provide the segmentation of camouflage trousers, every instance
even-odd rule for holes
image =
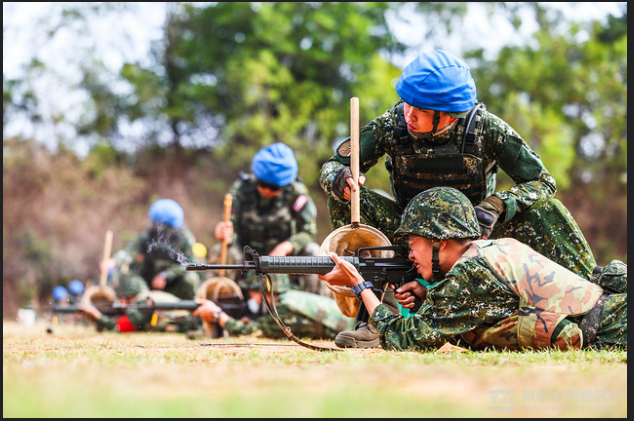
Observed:
[[[496,225],[490,239],[511,237],[518,240],[585,279],[592,280],[596,262],[591,250],[575,220],[562,203],[556,199],[536,201],[531,207],[518,214],[510,221]],[[360,194],[360,223],[375,227],[385,234],[391,242],[406,245],[406,237],[395,238],[393,234],[400,225],[403,210],[396,201],[370,189],[362,187]],[[330,198],[328,204],[333,230],[350,224],[350,204]]]
[[[593,281],[603,288],[606,299],[602,310],[600,322],[597,328],[597,339],[595,343],[595,348],[627,347],[627,265],[621,261],[613,260],[604,269]]]

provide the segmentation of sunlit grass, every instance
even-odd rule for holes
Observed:
[[[343,417],[422,417],[627,416],[627,355],[626,351],[437,353],[389,352],[378,350],[348,350],[341,352],[316,352],[297,346],[201,346],[212,340],[190,341],[181,335],[96,333],[90,330],[56,332],[52,335],[34,331],[14,330],[12,326],[3,325],[3,416],[8,417]],[[216,343],[267,343],[292,344],[259,338],[232,338],[212,341]],[[316,343],[329,347],[333,343]]]

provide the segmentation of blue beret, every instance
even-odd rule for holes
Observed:
[[[297,178],[298,166],[293,150],[283,143],[275,143],[259,150],[254,157],[251,166],[253,172],[258,179],[277,186],[285,186],[291,183]]]
[[[175,201],[171,199],[159,199],[151,205],[148,215],[151,221],[167,224],[175,228],[179,228],[183,225],[184,219],[184,212],[180,205]]]
[[[405,68],[396,85],[396,90],[401,98],[410,105],[420,108],[448,112],[462,112],[470,110],[475,104],[476,98],[476,86],[468,66],[460,59],[443,51],[439,50],[429,53],[424,53],[420,55]]]
[[[59,285],[55,287],[54,287],[52,291],[52,294],[53,298],[57,301],[61,301],[65,299],[66,299],[68,294],[66,288],[63,286]]]
[[[81,295],[84,291],[84,284],[79,280],[76,279],[69,282],[68,289],[69,291],[72,295],[77,296]]]

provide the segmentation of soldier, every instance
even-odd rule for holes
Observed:
[[[390,311],[368,288],[353,266],[331,254],[337,266],[329,273],[319,278],[334,285],[350,286],[371,313],[370,322],[378,331],[382,347],[388,350],[434,350],[446,343],[466,345],[476,350],[494,348],[511,350],[556,348],[568,349],[627,347],[627,266],[615,259],[596,278],[584,279],[513,238],[482,240],[476,211],[467,197],[457,190],[449,187],[430,188],[415,196],[406,207],[400,228],[394,234],[406,236],[411,250],[409,256],[414,262],[422,278],[431,281],[429,288],[414,280],[396,291],[397,300],[407,308],[414,308],[414,295],[423,302],[414,316],[406,319]]]
[[[124,314],[115,317],[103,314],[100,310],[91,305],[79,304],[79,307],[83,312],[96,326],[99,331],[108,330],[122,333],[155,331],[162,332],[190,332],[196,329],[201,320],[192,320],[191,312],[184,310],[167,310],[155,311],[151,309],[139,309],[129,308],[125,310]],[[122,304],[148,304],[147,297],[156,302],[176,302],[180,299],[172,294],[162,291],[150,291],[143,279],[138,277],[127,277],[120,280],[115,290],[117,295],[117,301]]]
[[[302,291],[291,289],[288,275],[283,274],[277,276],[273,284],[276,306],[279,316],[286,326],[290,327],[293,334],[300,338],[323,339],[334,339],[337,333],[343,330],[352,328],[354,319],[343,316],[339,311],[334,299]],[[259,330],[266,337],[276,339],[286,338],[280,327],[264,308],[258,276],[255,272],[250,272],[240,286],[248,292],[248,305],[251,312],[250,317],[237,320],[229,316],[211,300],[199,299],[195,300],[202,305],[191,314],[199,316],[206,323],[216,322],[232,336],[249,335]],[[267,294],[267,300],[271,301],[271,294]]]
[[[252,160],[252,174],[241,174],[239,179],[232,186],[229,192],[233,198],[232,220],[228,222],[219,222],[215,229],[215,238],[220,241],[228,240],[232,244],[229,253],[233,261],[241,261],[243,246],[248,245],[260,254],[273,256],[304,255],[312,256],[317,255],[320,246],[314,241],[317,232],[316,221],[316,207],[304,183],[297,178],[298,166],[292,149],[282,143],[275,143],[259,150]],[[331,296],[330,291],[314,276],[304,276],[290,281],[293,288],[324,295]],[[215,245],[211,253],[211,261],[218,261],[219,245]]]
[[[150,289],[165,291],[183,299],[193,299],[200,282],[200,277],[197,273],[185,271],[183,263],[194,262],[198,261],[193,252],[193,246],[196,242],[194,236],[184,225],[184,212],[180,205],[172,199],[159,199],[151,205],[148,215],[152,222],[151,226],[123,249],[114,254],[109,265],[117,265],[114,272],[115,284],[130,277],[137,277],[143,280]]]
[[[360,172],[367,172],[383,155],[387,155],[385,165],[389,173],[393,200],[364,187],[365,176],[360,175],[358,187],[351,177],[348,139],[339,146],[335,155],[322,166],[319,183],[330,197],[328,204],[333,229],[345,225],[350,219],[349,201],[351,188],[360,188],[361,223],[376,227],[392,241],[400,241],[393,235],[400,223],[403,209],[417,193],[436,186],[453,186],[466,195],[474,206],[484,238],[515,238],[582,277],[588,279],[598,268],[591,250],[576,222],[561,202],[555,198],[556,183],[537,155],[511,126],[485,109],[484,104],[476,102],[476,87],[468,66],[459,59],[443,51],[421,54],[406,67],[396,85],[396,90],[401,98],[400,102],[360,130]],[[367,331],[342,333],[351,341],[357,338],[357,346],[373,346],[376,333],[366,324]],[[496,191],[496,173],[499,167],[515,182],[515,186],[506,191]]]

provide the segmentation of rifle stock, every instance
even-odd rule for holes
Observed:
[[[244,250],[244,263],[240,265],[188,264],[185,269],[192,271],[219,270],[218,269],[247,271],[254,270],[260,275],[275,274],[303,275],[308,274],[327,274],[334,268],[335,264],[329,256],[261,256],[247,245]],[[364,252],[379,251],[394,251],[394,257],[376,257],[344,256],[340,258],[351,263],[359,272],[364,279],[372,283],[375,290],[384,290],[386,284],[393,284],[397,287],[416,279],[418,275],[413,262],[407,258],[406,249],[401,246],[383,246],[377,247],[360,248],[358,252],[361,256]]]

